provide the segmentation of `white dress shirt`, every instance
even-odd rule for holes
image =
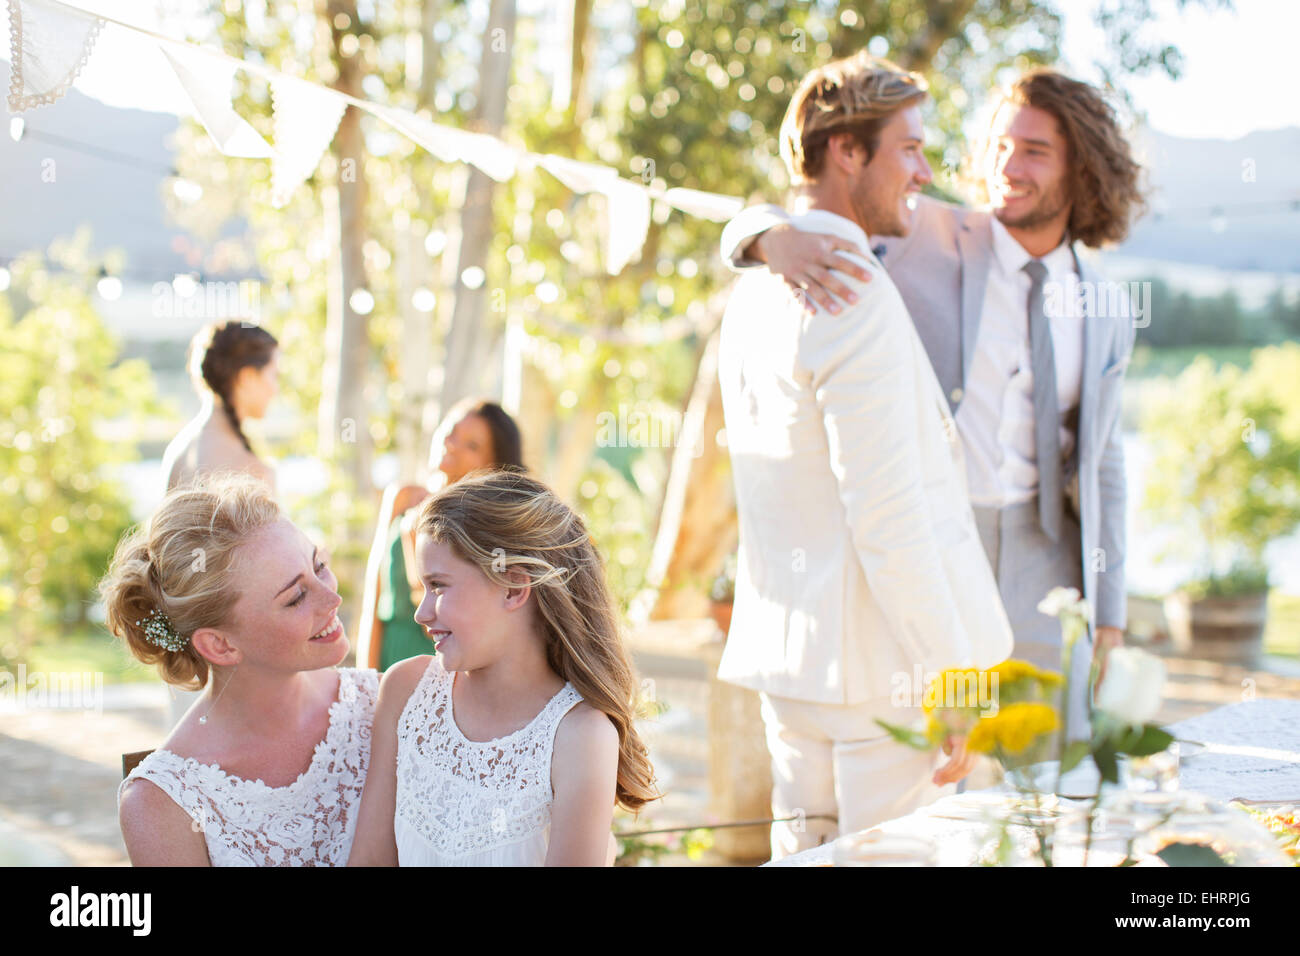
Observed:
[[[1004,507],[1033,499],[1038,487],[1033,408],[1033,382],[1028,323],[1028,295],[1033,281],[1022,269],[1032,258],[995,217],[992,221],[993,256],[971,366],[955,421],[965,452],[968,485],[972,504],[985,507]],[[1083,351],[1083,317],[1077,308],[1051,308],[1050,303],[1071,301],[1078,288],[1075,262],[1068,240],[1041,259],[1047,270],[1045,284],[1055,363],[1062,460],[1067,462],[1074,448],[1075,434],[1066,424],[1068,414],[1079,404]]]

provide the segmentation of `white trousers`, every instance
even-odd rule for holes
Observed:
[[[795,819],[771,825],[772,860],[777,860],[836,838],[899,817],[956,791],[955,785],[935,786],[931,779],[934,771],[946,758],[914,750],[890,738],[874,721],[875,716],[894,724],[910,725],[920,711],[865,705],[848,706],[814,703],[761,694],[761,708],[772,765],[773,788],[772,807],[774,819]]]

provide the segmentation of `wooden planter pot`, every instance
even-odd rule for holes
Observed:
[[[715,622],[725,638],[729,631],[733,607],[733,601],[715,601],[710,602],[710,615]]]
[[[1172,642],[1188,657],[1252,667],[1258,665],[1262,652],[1262,642],[1267,616],[1267,591],[1258,593],[1226,597],[1208,597],[1195,600],[1182,591],[1165,598],[1164,610]]]

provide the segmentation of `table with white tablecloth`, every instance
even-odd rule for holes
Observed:
[[[1179,760],[1179,790],[1203,795],[1221,803],[1238,800],[1260,803],[1300,804],[1300,701],[1259,698],[1228,705],[1167,727],[1188,753]],[[986,810],[1008,795],[1005,790],[979,790],[947,796],[906,816],[884,822],[872,828],[884,834],[923,838],[935,844],[935,862],[943,867],[976,865],[988,851],[989,827]],[[823,866],[832,864],[831,842],[766,865],[773,866]],[[1031,850],[1032,831],[1024,827],[1011,827],[1008,834],[1021,852]],[[1087,807],[1085,801],[1058,799],[1062,809]]]

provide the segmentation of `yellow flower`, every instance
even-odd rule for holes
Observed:
[[[1021,702],[1007,705],[1001,708],[995,716],[978,719],[967,740],[967,749],[986,754],[998,746],[1004,753],[1015,754],[1023,752],[1039,737],[1054,731],[1058,728],[1058,719],[1055,710],[1049,705],[1037,702]]]
[[[1038,668],[1026,661],[1018,659],[1008,659],[989,669],[991,674],[997,674],[1001,683],[1009,683],[1026,678],[1036,678],[1039,673]]]
[[[928,715],[936,709],[959,709],[965,707],[973,708],[981,706],[981,694],[988,689],[988,677],[975,668],[954,668],[942,671],[933,679],[927,688],[922,703],[922,711]]]
[[[1061,675],[1057,673],[1040,669],[1026,661],[1017,659],[1009,659],[990,669],[989,673],[998,675],[999,683],[1003,685],[1026,679],[1034,679],[1047,686],[1054,686],[1061,683]]]
[[[949,731],[945,723],[933,715],[930,715],[927,719],[925,731],[924,732],[926,737],[932,745],[936,747],[941,746]]]

